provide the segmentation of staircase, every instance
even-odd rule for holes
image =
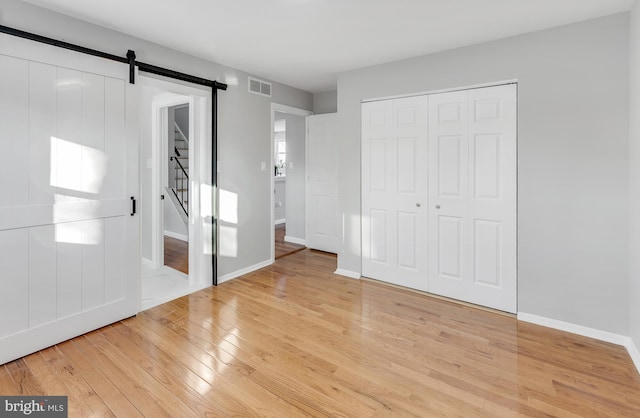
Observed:
[[[174,148],[172,153],[170,153],[169,170],[169,194],[171,201],[175,204],[185,223],[188,222],[189,179],[188,175],[189,165],[189,140],[174,121]]]

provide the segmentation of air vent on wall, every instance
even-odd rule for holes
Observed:
[[[272,87],[271,83],[270,83],[249,77],[248,80],[248,86],[249,92],[257,94],[268,97],[271,97],[271,93]]]

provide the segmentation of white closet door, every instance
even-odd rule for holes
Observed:
[[[427,269],[427,235],[426,212],[428,206],[426,189],[427,170],[425,162],[427,157],[427,100],[424,96],[366,103],[362,105],[362,250],[362,275],[415,289],[428,290]]]
[[[0,305],[0,364],[135,314],[138,306],[138,218],[130,216],[130,196],[137,196],[137,139],[134,134],[134,90],[128,83],[128,66],[24,40],[2,35],[0,39],[0,147],[3,151],[3,162],[0,166],[0,284],[3,296]]]
[[[341,243],[341,225],[338,204],[338,153],[339,145],[337,141],[337,113],[307,116],[307,171],[308,175],[307,184],[307,247],[332,253],[338,253]]]
[[[429,96],[429,215],[430,289],[433,293],[510,312],[516,312],[516,85],[506,85]]]

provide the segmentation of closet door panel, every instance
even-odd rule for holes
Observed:
[[[509,312],[516,312],[516,157],[516,103],[515,84],[430,95],[429,98],[429,152],[429,190],[431,202],[429,221],[432,233],[429,244],[431,270],[429,276],[430,288],[433,293]]]
[[[427,155],[427,112],[425,96],[414,97],[366,103],[362,105],[363,160],[362,173],[363,182],[362,186],[363,276],[369,277],[421,290],[428,290],[426,241],[427,233],[426,212],[427,202],[426,185],[427,179],[425,162]]]

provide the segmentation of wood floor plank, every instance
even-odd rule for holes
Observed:
[[[189,246],[188,242],[164,235],[163,240],[164,238],[164,264],[169,267],[181,272],[185,274],[189,274],[189,257],[188,259]]]
[[[251,366],[243,362],[243,357],[238,354],[236,350],[232,350],[232,353],[225,352],[220,346],[212,347],[206,347],[207,349],[203,357],[202,352],[198,357],[207,359],[211,362],[209,367],[216,370],[221,368],[225,369],[225,376],[230,373],[237,372],[239,367],[246,373],[240,373],[241,377],[250,374],[252,381],[257,383],[264,390],[272,394],[273,390],[287,391],[291,390],[289,385],[282,385],[279,381],[284,379],[282,376],[278,375],[266,386],[262,384],[264,381],[258,372]],[[292,411],[291,406],[295,406],[299,408],[305,409],[306,405],[300,403],[299,397],[297,394],[293,397],[285,396],[280,392],[280,397],[292,405],[286,405],[287,413],[282,415],[278,414],[274,416],[289,416]],[[154,328],[155,324],[146,322],[143,326],[148,329]],[[189,327],[189,337],[192,338],[195,333],[192,327]],[[271,408],[280,406],[272,403]],[[225,361],[217,357],[229,358]],[[205,336],[205,341],[212,336]],[[244,387],[241,392],[245,393],[246,387]],[[240,366],[234,359],[239,360]],[[236,379],[235,384],[241,383]],[[198,343],[202,347],[203,341]],[[296,410],[296,415],[301,412]],[[272,398],[277,400],[277,397]]]
[[[226,411],[232,410],[239,414],[245,414],[249,409],[230,404],[233,398],[229,398],[223,391],[216,391],[216,387],[211,383],[217,379],[204,379],[189,369],[181,366],[185,355],[184,351],[178,350],[170,341],[167,345],[172,349],[167,352],[163,351],[164,347],[149,343],[149,338],[141,339],[130,327],[112,327],[104,330],[105,337],[134,361],[165,387],[177,398],[189,405],[200,416],[214,412],[222,414]],[[213,400],[221,395],[225,395],[223,402],[217,403]],[[146,350],[153,350],[155,354],[153,359],[149,358]],[[213,370],[209,370],[210,375],[214,375]]]
[[[7,371],[9,372],[14,382],[18,395],[29,395],[38,396],[45,395],[45,392],[43,388],[31,371],[26,363],[24,358],[6,364]]]
[[[109,378],[102,373],[97,365],[86,358],[80,351],[74,341],[67,341],[56,346],[71,362],[77,371],[100,397],[108,408],[118,417],[129,417],[134,418],[143,416],[140,412],[128,399],[125,393],[120,390]]]
[[[252,416],[284,417],[321,416],[363,417],[376,416],[459,417],[640,417],[640,377],[624,347],[521,322],[514,318],[368,280],[354,280],[335,275],[336,257],[322,252],[305,250],[283,257],[269,267],[148,310],[130,318],[0,367],[0,394],[50,394],[67,391],[71,410],[81,416],[155,417]]]
[[[25,358],[26,363],[45,391],[45,395],[60,396],[68,396],[69,416],[101,416],[106,417],[115,416],[87,383],[82,376],[74,376],[75,369],[59,350],[55,346],[53,349],[41,351]]]
[[[7,396],[15,396],[19,395],[19,391],[15,384],[13,379],[10,373],[5,365],[0,365],[0,394]]]
[[[220,408],[224,411],[232,411],[239,416],[251,416],[255,415],[272,416],[285,416],[279,412],[281,405],[275,398],[271,399],[271,410],[253,410],[254,406],[260,404],[249,402],[256,397],[256,393],[251,386],[251,381],[247,380],[245,385],[237,381],[242,380],[252,372],[251,368],[238,362],[223,362],[215,354],[215,350],[203,350],[198,347],[194,347],[190,340],[184,338],[180,339],[168,328],[156,323],[146,320],[131,324],[135,329],[136,333],[143,332],[147,341],[153,344],[158,357],[164,354],[170,363],[166,366],[183,375],[182,380],[189,384],[193,382],[193,388],[199,392],[208,394],[211,400],[215,402],[214,406]],[[229,389],[233,387],[238,387],[238,393],[244,393],[242,399],[235,398]],[[292,412],[288,404],[284,411]]]
[[[173,408],[167,408],[162,404],[167,402],[166,398],[158,397],[154,390],[155,385],[148,378],[144,373],[140,373],[132,374],[129,366],[129,362],[121,363],[118,361],[114,361],[101,350],[94,337],[89,338],[84,336],[74,339],[74,343],[77,348],[88,360],[96,365],[105,377],[120,388],[127,398],[143,416],[166,417],[172,416]],[[101,342],[105,342],[102,338]]]

